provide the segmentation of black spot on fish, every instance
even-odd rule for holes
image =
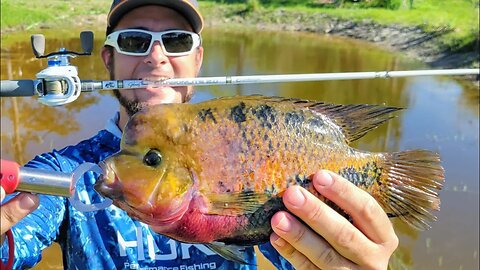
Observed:
[[[245,121],[246,121],[245,107],[246,107],[245,103],[243,101],[236,106],[231,109],[231,116],[232,120],[239,124]]]
[[[324,124],[324,121],[319,117],[314,117],[310,119],[309,119],[308,123],[310,127],[314,129],[317,128],[323,128]]]
[[[362,185],[362,183],[363,182],[359,181],[358,176],[359,172],[352,166],[348,166],[350,167],[346,167],[338,171],[338,174],[347,179],[355,185],[358,186]]]
[[[218,181],[218,186],[220,191],[225,191],[226,187],[225,189],[225,183],[224,185],[223,181]]]
[[[252,131],[250,131],[250,138],[248,135],[246,130],[244,129],[242,129],[241,134],[242,139],[246,144],[247,149],[242,149],[242,153],[243,152],[249,151],[248,150],[251,146],[251,137]]]
[[[277,193],[276,188],[274,184],[270,184],[272,185],[267,185],[264,190],[264,193],[269,196],[275,195]]]
[[[267,105],[264,104],[257,107],[258,108],[253,108],[252,111],[253,115],[255,115],[260,121],[261,126],[270,129],[272,128],[272,124],[276,121],[276,113],[275,109]]]
[[[381,168],[378,168],[376,163],[374,162],[367,162],[363,168],[362,166],[362,175],[365,182],[365,185],[368,186],[372,185],[375,180],[380,178],[381,172]],[[381,181],[378,181],[379,184],[381,184]]]
[[[371,163],[369,162],[367,162],[362,168],[359,172],[359,173],[361,176],[361,177],[364,181],[368,179],[368,174],[371,169]]]
[[[239,220],[244,220],[244,217],[249,221],[238,229],[233,231],[229,237],[217,240],[228,245],[242,243],[242,245],[256,245],[267,242],[270,236],[273,231],[270,224],[270,221],[273,215],[280,210],[286,210],[281,197],[274,196],[267,201],[264,205],[254,212],[243,216],[239,216]]]
[[[217,122],[212,112],[212,109],[210,108],[206,109],[202,109],[201,111],[199,111],[198,115],[201,119],[204,123],[205,122],[209,119],[213,121],[214,123],[218,123]]]
[[[276,194],[277,192],[276,186],[273,184],[271,186],[271,190],[272,194]]]
[[[244,128],[241,133],[242,138],[244,141],[248,141],[247,134],[246,135],[246,131]]]
[[[304,121],[304,115],[297,112],[287,112],[285,115],[285,123],[288,125],[295,125],[299,123]]]
[[[357,186],[362,186],[367,187],[372,185],[375,180],[379,177],[381,170],[377,167],[375,163],[371,162],[367,162],[365,165],[360,168],[355,168],[352,166],[344,168],[338,171],[339,174]]]
[[[295,181],[297,185],[299,185],[303,187],[305,187],[311,182],[309,178],[303,175],[296,175],[295,177]]]

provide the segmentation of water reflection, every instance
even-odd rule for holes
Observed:
[[[392,269],[478,269],[478,183],[479,175],[478,164],[479,92],[448,78],[423,77],[419,78],[408,78],[269,84],[199,87],[194,98],[195,102],[218,96],[258,94],[303,98],[343,104],[356,103],[382,104],[407,108],[394,118],[353,144],[357,147],[369,151],[397,151],[416,148],[422,148],[440,152],[446,172],[447,181],[441,194],[442,208],[432,229],[426,232],[415,231],[398,221],[393,221],[402,241],[392,260]],[[278,33],[241,31],[235,32],[218,29],[207,29],[203,35],[205,54],[202,76],[244,75],[366,71],[397,70],[423,68],[420,64],[362,42],[302,33]],[[52,108],[40,104],[33,98],[1,98],[1,157],[11,159],[23,163],[39,153],[75,143],[96,133],[113,114],[118,104],[109,92],[84,94],[76,101],[66,106]],[[33,59],[29,42],[29,35],[15,35],[15,42],[9,40],[8,47],[2,48],[1,79],[32,79],[45,65],[45,61]],[[98,30],[95,42],[94,56],[77,58],[71,62],[79,68],[79,76],[83,79],[108,79],[99,55],[104,30]],[[77,37],[58,39],[59,33],[47,32],[47,51],[65,47],[71,50],[80,50],[80,44]],[[52,267],[52,261],[47,259],[48,267]]]
[[[105,103],[115,106],[115,101],[110,97],[110,93],[88,93],[80,96],[75,102],[59,107],[50,107],[40,104],[33,98],[2,98],[2,158],[9,158],[21,163],[27,161],[37,154],[77,142],[82,139],[86,138],[105,125],[89,120],[93,118],[101,120],[106,119],[113,114],[111,107],[105,108]],[[17,42],[8,39],[8,34],[2,38],[2,42],[11,43],[8,47],[2,48],[1,79],[33,79],[37,73],[46,67],[46,60],[34,58],[31,47],[29,33],[23,36],[16,33],[11,36]],[[79,78],[90,78],[96,80],[107,79],[104,68],[99,56],[99,50],[102,41],[98,38],[95,42],[95,49],[94,56],[74,58],[71,63],[79,68]],[[46,46],[45,53],[56,51],[60,48],[76,51],[82,51],[78,36],[62,39],[55,38],[63,35],[51,30],[45,32],[46,40]],[[99,100],[102,100],[102,106],[98,106]],[[101,113],[99,118],[96,114]]]

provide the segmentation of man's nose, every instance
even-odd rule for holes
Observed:
[[[146,62],[151,64],[154,65],[163,64],[167,62],[168,61],[168,57],[165,54],[159,41],[154,41],[154,42],[150,51],[146,58]]]

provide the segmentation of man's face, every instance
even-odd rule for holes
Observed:
[[[102,57],[109,72],[112,78],[116,80],[160,80],[172,78],[192,77],[196,77],[200,69],[203,57],[203,47],[196,48],[191,54],[184,56],[166,56],[164,53],[159,41],[155,41],[149,54],[145,56],[130,56],[119,53],[114,49],[110,50],[103,48],[102,53]],[[157,32],[169,30],[183,30],[192,31],[191,26],[185,18],[175,11],[171,9],[159,6],[145,6],[135,9],[123,16],[117,25],[114,30],[134,28]],[[165,103],[178,103],[188,101],[193,93],[193,86],[183,86],[181,87],[165,87],[157,88],[149,87],[142,89],[129,90],[127,89],[117,91],[116,96],[129,115],[131,115],[143,107],[156,104]]]

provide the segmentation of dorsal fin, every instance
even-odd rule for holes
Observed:
[[[369,131],[377,127],[384,122],[394,117],[391,113],[403,109],[403,108],[364,104],[351,104],[347,105],[335,104],[330,104],[322,102],[308,100],[304,100],[296,98],[289,98],[274,96],[251,95],[247,96],[239,96],[221,97],[220,100],[237,100],[276,103],[289,103],[299,107],[309,109],[312,111],[320,113],[332,119],[334,123],[338,125],[341,129],[346,138],[347,144],[362,137]]]
[[[369,131],[377,127],[384,122],[394,117],[391,113],[403,109],[396,107],[389,107],[377,105],[362,104],[342,105],[319,103],[314,104],[309,104],[308,108],[316,112],[321,113],[330,118],[342,129],[348,143],[349,143],[358,139],[365,135]]]

